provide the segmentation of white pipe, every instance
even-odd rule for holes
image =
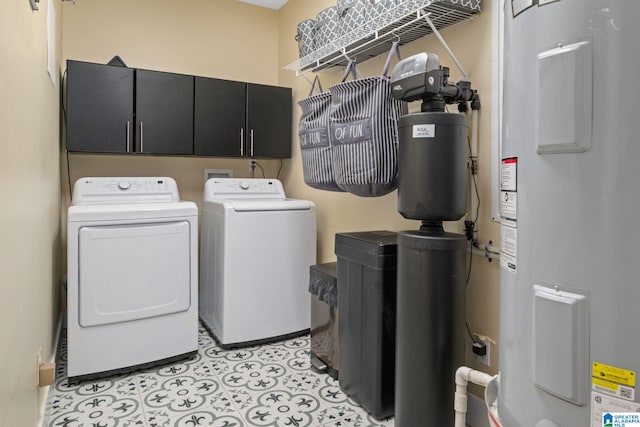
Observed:
[[[500,253],[500,247],[494,246],[490,240],[489,243],[484,244],[477,242],[475,243],[475,247],[480,248],[478,249],[485,250],[498,254]]]
[[[501,251],[499,247],[492,245],[491,241],[488,242],[490,243],[484,244],[477,242],[474,243],[474,246],[482,251],[488,252],[499,255]]]
[[[499,260],[500,258],[500,247],[492,245],[490,240],[490,243],[484,244],[478,242],[474,242],[470,250],[469,249],[466,251],[476,255],[484,256],[490,259]]]
[[[454,400],[454,408],[455,412],[454,425],[456,427],[466,427],[467,400],[467,386],[469,382],[485,387],[496,377],[480,371],[474,370],[466,366],[462,366],[457,369],[455,376],[456,390]]]
[[[500,254],[495,252],[490,251],[481,249],[476,247],[472,247],[471,252],[474,256],[475,255],[483,256],[492,260],[500,260]]]

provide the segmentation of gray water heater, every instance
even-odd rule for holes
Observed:
[[[505,427],[596,427],[623,425],[617,413],[640,413],[640,337],[638,333],[638,310],[640,306],[640,270],[638,259],[640,192],[637,85],[640,62],[637,45],[640,38],[640,2],[636,0],[590,0],[505,1],[503,125],[500,167],[501,265],[500,274],[499,383],[498,414]]]

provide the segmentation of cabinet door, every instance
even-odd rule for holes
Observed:
[[[244,133],[246,112],[245,114],[246,84],[242,82],[230,81],[210,78],[196,77],[195,82],[194,140],[194,150],[196,155],[215,156],[245,156],[245,138]]]
[[[66,145],[68,151],[88,152],[121,153],[133,151],[133,114],[134,70],[129,68],[74,61],[67,61],[67,72]]]
[[[193,81],[193,76],[145,70],[136,70],[136,151],[141,153],[164,154],[193,154]]]
[[[291,158],[292,108],[292,92],[290,88],[278,87],[253,84],[247,84],[247,138],[249,155],[255,157],[280,158]]]

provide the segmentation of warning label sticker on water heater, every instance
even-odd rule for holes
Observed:
[[[500,202],[499,211],[500,215],[503,219],[507,219],[515,221],[517,220],[517,167],[518,161],[517,157],[502,158],[500,173]]]
[[[598,362],[593,362],[592,369],[592,390],[613,395],[623,399],[631,400],[635,400],[635,387],[636,383],[634,371],[624,369],[608,365]]]
[[[515,273],[517,269],[517,230],[515,222],[507,220],[503,220],[501,224],[501,248],[500,263],[501,267],[513,273]]]
[[[501,159],[500,178],[500,197],[499,212],[501,219],[501,251],[500,264],[503,269],[515,273],[517,269],[517,174],[518,157],[509,157]]]

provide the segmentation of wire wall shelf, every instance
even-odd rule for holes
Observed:
[[[284,69],[299,73],[307,71],[317,71],[336,66],[345,66],[350,59],[355,59],[360,63],[377,56],[388,51],[390,42],[398,40],[401,46],[433,33],[424,16],[428,16],[438,30],[472,18],[480,13],[480,0],[414,0],[415,7],[410,10],[402,11],[407,7],[402,5],[397,6],[386,13],[375,17],[362,26],[357,28],[288,65]]]

